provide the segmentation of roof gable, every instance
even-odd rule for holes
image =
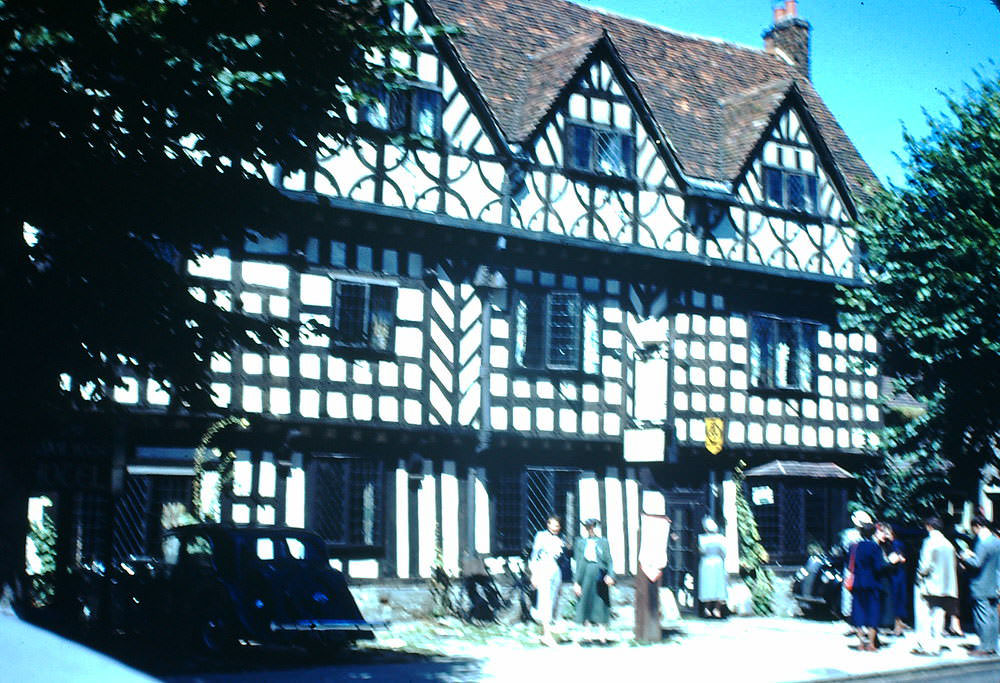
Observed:
[[[590,9],[564,0],[425,0],[444,24],[457,27],[459,33],[449,36],[509,141],[522,143],[531,132],[531,119],[537,120],[539,109],[552,106],[552,81],[564,83],[569,74],[553,79],[557,69],[583,62],[591,37],[607,34],[654,120],[673,146],[680,169],[686,176],[728,183],[733,180],[732,169],[742,165],[745,159],[733,160],[744,147],[726,143],[727,127],[746,120],[746,110],[767,105],[768,97],[740,103],[740,96],[758,89],[762,92],[781,91],[781,83],[795,82],[850,191],[864,198],[866,185],[879,183],[811,85],[786,61],[760,50],[674,32],[650,24]]]
[[[576,121],[585,120],[600,126],[611,125],[635,134],[640,165],[636,170],[640,180],[645,180],[650,165],[655,163],[648,157],[657,155],[661,163],[652,175],[658,178],[654,184],[658,184],[669,174],[672,184],[683,183],[674,150],[656,122],[608,33],[597,36],[583,34],[554,51],[541,55],[529,78],[529,83],[538,84],[528,90],[524,103],[520,139],[526,147],[536,142],[560,111]],[[616,114],[613,121],[571,110],[570,101],[579,95],[600,100],[608,97],[616,103],[606,105],[605,109],[614,110],[625,105],[629,110],[626,118]],[[652,143],[649,154],[644,153],[646,138]]]
[[[734,189],[744,177],[751,165],[761,157],[764,146],[769,142],[801,145],[817,156],[818,164],[836,191],[836,199],[843,204],[852,215],[856,215],[856,209],[836,155],[832,153],[822,136],[818,125],[802,96],[796,81],[785,79],[723,101],[725,134],[721,155],[722,171],[725,177],[731,178]],[[787,125],[789,130],[776,130]]]

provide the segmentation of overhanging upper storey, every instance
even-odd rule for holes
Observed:
[[[593,10],[562,0],[416,0],[393,9],[402,29],[423,37],[411,52],[383,56],[410,67],[414,75],[410,88],[387,93],[356,113],[362,136],[318,160],[315,173],[280,179],[285,188],[358,205],[389,207],[428,216],[444,231],[450,219],[621,248],[635,247],[722,267],[749,265],[812,278],[857,279],[856,250],[850,224],[877,181],[800,69],[768,52],[672,32],[649,24]],[[403,139],[397,132],[420,136],[424,142]],[[426,30],[432,24],[447,27],[445,33]]]

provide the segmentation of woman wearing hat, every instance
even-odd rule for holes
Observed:
[[[698,597],[707,618],[722,618],[723,614],[722,610],[727,601],[728,585],[728,576],[725,566],[726,551],[725,538],[719,531],[718,525],[712,518],[706,517],[703,521],[704,533],[699,536],[699,549],[701,557],[699,565],[698,584]]]
[[[576,623],[587,625],[592,624],[599,627],[599,641],[607,642],[607,626],[610,620],[610,604],[609,587],[615,583],[608,541],[599,534],[601,523],[596,519],[588,519],[583,523],[585,534],[574,543],[575,570],[574,575],[574,591],[578,598],[575,616]]]

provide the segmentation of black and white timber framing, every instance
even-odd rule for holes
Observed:
[[[212,360],[219,411],[248,416],[252,427],[230,436],[237,455],[233,493],[220,515],[238,523],[306,525],[326,535],[332,554],[354,578],[428,578],[439,551],[446,570],[457,573],[464,553],[515,557],[546,512],[604,520],[617,572],[636,572],[639,511],[645,495],[673,497],[718,516],[734,541],[732,467],[739,458],[757,464],[778,458],[857,464],[881,423],[875,340],[838,329],[835,286],[859,283],[850,203],[795,91],[786,98],[732,187],[685,177],[606,38],[598,43],[524,146],[506,140],[446,40],[425,33],[426,9],[405,4],[396,19],[425,38],[419,51],[385,56],[409,65],[419,81],[408,94],[356,114],[364,125],[426,127],[428,143],[400,145],[378,134],[360,138],[317,159],[315,172],[273,176],[287,194],[317,205],[315,223],[289,226],[287,235],[190,263],[191,295],[221,305],[323,326],[268,355],[239,351]],[[137,416],[128,434],[125,490],[139,496],[156,476],[183,476],[204,422],[168,413],[169,396],[153,383],[130,377],[114,397]],[[624,462],[623,431],[651,425],[667,432],[665,462],[642,465]],[[706,416],[724,420],[725,448],[717,457],[704,448]],[[651,331],[659,346],[647,349]]]

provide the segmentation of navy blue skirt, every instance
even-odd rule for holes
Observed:
[[[858,627],[878,627],[880,622],[880,606],[881,598],[880,591],[876,588],[855,588],[852,592],[852,600],[851,623]]]

